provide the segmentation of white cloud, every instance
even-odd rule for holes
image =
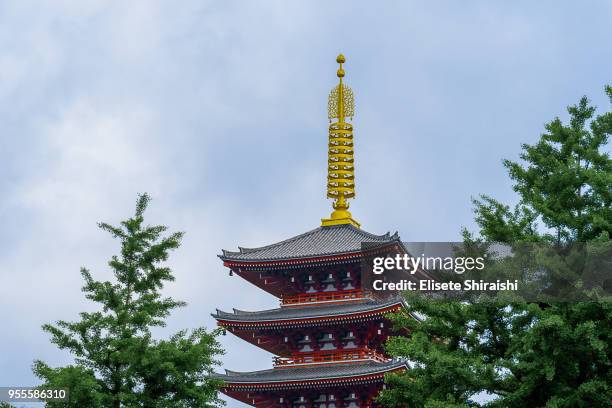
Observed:
[[[170,258],[178,281],[167,287],[168,293],[191,303],[173,316],[167,331],[215,323],[208,314],[216,308],[256,309],[276,305],[274,299],[235,276],[230,278],[215,255],[223,248],[264,245],[315,227],[331,208],[323,193],[327,128],[325,113],[327,93],[335,81],[335,54],[341,51],[347,56],[347,80],[356,91],[357,199],[352,207],[354,216],[375,234],[398,229],[405,239],[452,239],[471,218],[468,197],[483,192],[510,198],[509,185],[499,164],[501,157],[516,157],[520,143],[536,139],[544,123],[585,92],[596,100],[605,81],[609,81],[611,47],[603,32],[610,15],[610,7],[576,10],[568,7],[516,6],[486,2],[471,5],[391,3],[372,8],[369,2],[245,2],[95,1],[69,0],[47,3],[21,1],[3,4],[0,10],[0,180],[0,317],[9,330],[0,342],[0,385],[35,382],[28,368],[33,358],[42,357],[57,365],[69,357],[55,350],[38,327],[46,321],[75,318],[78,311],[93,306],[83,303],[78,267],[87,265],[100,280],[109,277],[106,261],[118,245],[94,226],[97,221],[117,222],[131,213],[136,193],[146,191],[154,196],[148,219],[187,232],[183,247]],[[242,370],[269,366],[269,356],[228,335],[227,368]],[[588,14],[589,24],[574,28],[574,14]]]

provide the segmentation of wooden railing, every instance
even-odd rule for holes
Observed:
[[[313,303],[332,302],[342,302],[363,299],[366,294],[363,290],[359,289],[329,292],[321,292],[305,294],[301,294],[292,296],[286,296],[281,299],[281,306],[295,306]]]
[[[274,367],[291,367],[307,365],[315,365],[328,363],[347,362],[353,362],[367,360],[383,362],[388,360],[383,355],[373,350],[366,348],[359,348],[361,349],[349,350],[319,351],[308,353],[294,353],[290,358],[274,357]]]

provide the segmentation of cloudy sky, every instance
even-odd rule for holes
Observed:
[[[29,368],[37,357],[57,366],[70,362],[70,356],[51,345],[40,327],[45,322],[76,319],[78,312],[94,307],[82,299],[79,268],[86,265],[98,279],[110,278],[106,260],[117,251],[117,243],[95,226],[97,221],[117,222],[131,213],[138,192],[149,192],[153,197],[148,220],[187,232],[183,246],[170,258],[177,281],[166,288],[168,294],[187,301],[190,305],[174,314],[160,337],[182,328],[215,325],[209,313],[216,308],[258,309],[277,305],[276,299],[228,274],[216,256],[221,249],[264,245],[312,229],[330,212],[330,203],[324,199],[327,127],[326,97],[335,82],[336,54],[344,52],[347,83],[354,87],[357,103],[355,125],[358,196],[352,206],[353,214],[369,232],[398,231],[408,242],[457,240],[462,226],[473,228],[470,197],[485,192],[509,203],[516,200],[500,160],[517,157],[522,143],[535,142],[547,122],[586,93],[599,108],[610,109],[602,87],[612,81],[612,3],[603,1],[573,2],[482,2],[352,1],[28,1],[0,1],[0,386],[37,384]],[[238,370],[262,369],[271,366],[271,356],[229,335],[223,338],[226,368]]]

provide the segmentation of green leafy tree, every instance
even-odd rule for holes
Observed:
[[[37,360],[34,364],[34,371],[39,378],[45,379],[45,384],[38,388],[45,389],[68,389],[68,402],[50,401],[47,404],[48,407],[90,407],[95,408],[104,406],[103,403],[104,399],[101,390],[101,385],[96,378],[93,370],[84,367],[79,365],[71,365],[59,368],[52,368]]]
[[[535,145],[524,144],[521,156],[526,166],[506,159],[503,164],[509,171],[510,178],[515,182],[514,189],[520,196],[520,203],[513,209],[485,195],[474,201],[477,224],[481,227],[480,235],[490,241],[505,242],[540,240],[587,242],[601,236],[608,237],[612,228],[612,161],[605,149],[612,130],[612,112],[607,112],[594,118],[595,108],[590,106],[587,98],[583,97],[577,105],[569,107],[570,120],[569,125],[564,125],[558,117],[546,125],[546,131]],[[538,217],[553,234],[538,234],[535,222]],[[605,91],[612,101],[612,87],[607,86]]]
[[[168,297],[162,297],[161,290],[165,282],[174,280],[171,269],[165,265],[169,252],[179,247],[183,233],[178,232],[165,235],[166,226],[145,226],[143,215],[151,199],[145,193],[137,199],[135,215],[115,226],[100,222],[99,227],[121,242],[120,255],[113,256],[109,262],[115,281],[96,281],[87,269],[80,270],[85,282],[83,289],[86,298],[99,304],[100,311],[80,313],[80,320],[75,322],[58,321],[55,325],[47,324],[42,328],[51,334],[51,341],[61,349],[70,351],[75,357],[75,365],[53,369],[41,361],[35,361],[33,369],[35,374],[44,381],[43,387],[69,388],[69,402],[48,402],[47,407],[169,407],[214,407],[222,403],[217,396],[219,382],[209,377],[222,350],[216,339],[218,331],[208,332],[202,328],[177,333],[167,340],[155,340],[151,333],[151,328],[163,326],[171,311],[186,304]]]
[[[610,302],[554,302],[543,304],[522,302],[434,301],[408,295],[408,309],[390,316],[396,327],[410,332],[410,337],[392,336],[386,346],[389,354],[410,360],[411,367],[406,373],[389,375],[386,380],[389,387],[381,393],[380,402],[391,407],[465,407],[470,406],[571,408],[612,407],[612,307]],[[512,208],[488,196],[474,200],[475,219],[480,229],[478,237],[464,230],[464,242],[468,248],[483,246],[496,242],[510,243],[547,242],[560,246],[581,242],[609,244],[612,225],[612,162],[605,148],[612,131],[612,112],[594,117],[595,110],[583,97],[578,105],[569,107],[570,121],[566,126],[557,118],[545,126],[547,131],[535,145],[523,145],[522,164],[504,161],[520,199],[519,204]],[[606,87],[606,92],[612,102],[612,87]],[[487,392],[494,398],[484,402]]]

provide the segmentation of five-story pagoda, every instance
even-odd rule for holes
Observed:
[[[349,121],[354,113],[353,91],[343,83],[345,58],[340,54],[337,58],[339,84],[333,88],[329,96],[328,113],[330,121],[329,131],[327,197],[333,199],[333,212],[318,228],[274,244],[257,248],[239,248],[238,252],[224,251],[220,258],[231,271],[280,299],[280,308],[249,312],[234,309],[231,313],[218,311],[214,315],[219,325],[240,338],[275,355],[273,369],[250,372],[237,372],[226,370],[226,374],[217,376],[225,382],[222,391],[229,396],[255,407],[331,408],[376,406],[374,399],[382,388],[385,373],[406,369],[405,363],[391,360],[385,353],[382,345],[390,333],[385,315],[402,307],[401,299],[394,297],[378,297],[362,288],[362,262],[366,255],[362,243],[373,243],[388,251],[404,251],[398,234],[375,235],[362,230],[349,211],[348,199],[355,196],[353,144],[353,127]]]

